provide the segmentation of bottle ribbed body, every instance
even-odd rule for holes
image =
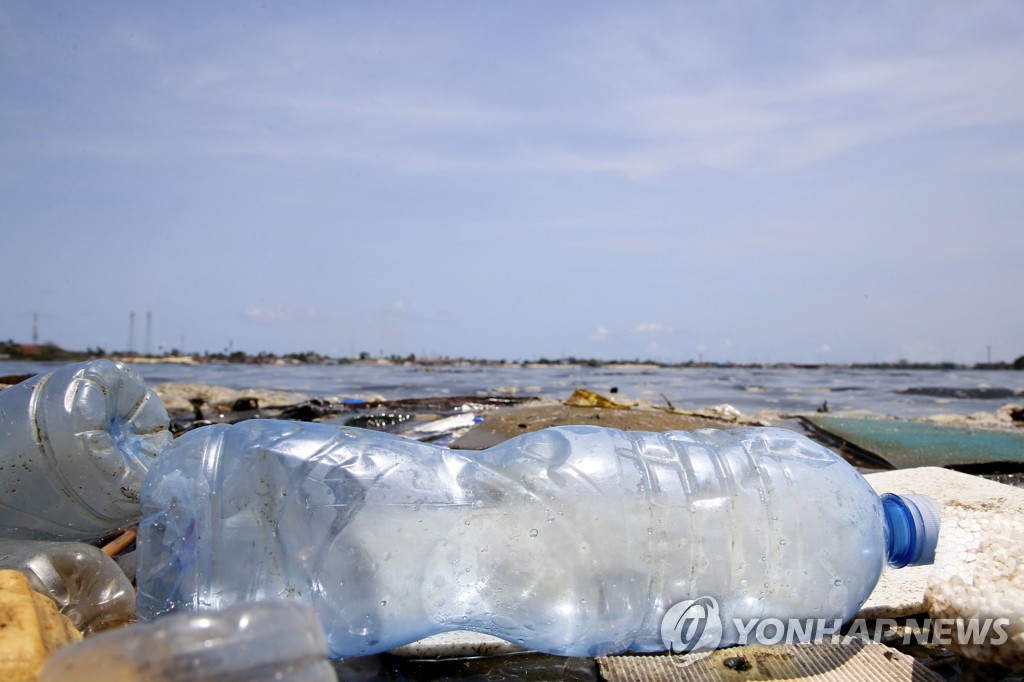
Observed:
[[[167,412],[156,394],[147,389],[141,377],[123,364],[106,360],[66,365],[0,392],[0,464],[3,474],[3,489],[0,498],[0,537],[27,539],[91,539],[138,519],[141,484],[150,463],[171,439]]]
[[[560,427],[521,436],[482,452],[455,451],[374,432],[317,425],[258,421],[194,430],[168,448],[145,482],[139,544],[139,615],[144,618],[179,608],[218,608],[249,599],[295,598],[315,605],[334,656],[379,652],[446,629],[474,629],[541,651],[574,655],[665,649],[659,628],[665,611],[678,601],[709,595],[721,602],[723,619],[771,616],[848,617],[867,595],[881,571],[883,543],[879,500],[856,472],[833,453],[789,431],[761,429],[658,433],[628,432],[592,427]]]

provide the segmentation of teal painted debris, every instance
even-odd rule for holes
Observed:
[[[944,466],[1001,462],[1024,463],[1024,432],[942,425],[924,422],[814,415],[804,417],[805,421],[822,435],[836,441],[833,445],[840,448],[852,447],[861,455],[875,456],[896,469],[923,466]]]

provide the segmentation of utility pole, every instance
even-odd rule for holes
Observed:
[[[147,310],[146,317],[146,330],[144,348],[144,355],[152,355],[152,312]]]
[[[34,311],[33,316],[32,345],[38,345],[39,341],[39,313]]]
[[[135,353],[135,315],[134,311],[130,311],[129,318],[129,326],[128,347],[127,349],[129,353]]]

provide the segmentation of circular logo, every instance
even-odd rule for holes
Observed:
[[[709,652],[717,649],[722,640],[723,630],[717,600],[712,597],[700,597],[700,598],[677,603],[668,609],[662,620],[661,633],[666,649],[673,653]]]

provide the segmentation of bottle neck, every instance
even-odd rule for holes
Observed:
[[[888,493],[882,496],[882,503],[885,528],[886,555],[888,566],[895,568],[933,563],[938,531],[938,509],[934,501],[924,496],[914,495],[903,496]]]

